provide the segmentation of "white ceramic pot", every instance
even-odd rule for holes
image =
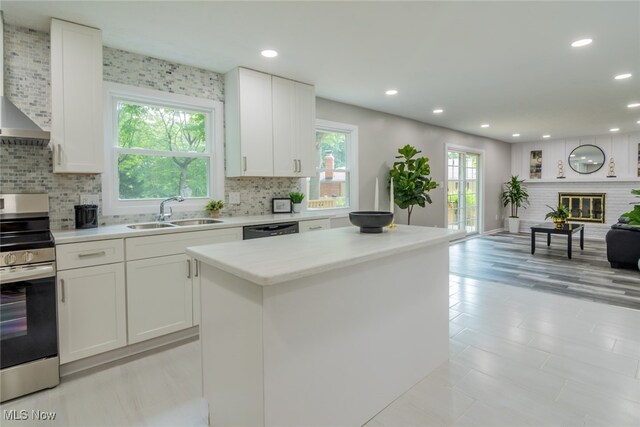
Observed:
[[[302,203],[294,203],[292,204],[293,208],[293,212],[296,213],[300,213],[302,209]]]
[[[512,233],[516,234],[519,232],[520,220],[519,218],[508,217],[508,228],[510,233]]]

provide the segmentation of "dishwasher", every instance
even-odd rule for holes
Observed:
[[[247,226],[243,227],[243,240],[284,235],[289,234],[294,234],[299,233],[299,224],[296,220],[291,222],[287,222],[257,225]]]

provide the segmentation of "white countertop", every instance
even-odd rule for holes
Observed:
[[[52,230],[56,244],[61,244],[130,237],[135,237],[183,232],[189,232],[238,227],[249,225],[254,225],[293,221],[305,221],[317,219],[326,219],[333,218],[335,215],[319,213],[302,213],[300,214],[273,214],[250,216],[224,217],[216,218],[223,222],[213,224],[186,226],[180,226],[152,229],[131,229],[126,226],[130,224],[125,224],[102,226],[90,229]]]
[[[188,248],[186,253],[202,262],[262,286],[271,285],[339,268],[385,257],[418,248],[450,241],[464,236],[466,232],[437,228],[398,225],[393,231],[385,227],[383,234],[368,234],[360,233],[358,228],[352,226],[320,231],[274,237],[233,242],[216,245],[207,245]]]

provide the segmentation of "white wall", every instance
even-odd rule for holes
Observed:
[[[484,230],[501,229],[504,210],[499,200],[502,183],[508,180],[510,172],[511,146],[507,143],[439,127],[392,115],[320,98],[316,98],[316,118],[348,123],[359,126],[359,178],[360,184],[359,205],[361,210],[373,209],[375,181],[377,176],[381,184],[380,206],[387,206],[389,202],[386,184],[389,170],[397,154],[397,150],[408,143],[423,151],[421,155],[430,158],[431,176],[439,183],[444,183],[446,167],[446,144],[460,146],[483,151],[485,155],[485,195],[483,215],[485,219]],[[412,225],[436,226],[445,227],[445,189],[440,187],[430,192],[434,203],[423,209],[416,206],[412,215]],[[396,208],[396,223],[406,223],[407,211]]]

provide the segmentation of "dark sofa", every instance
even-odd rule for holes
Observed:
[[[640,227],[634,226],[629,226],[627,218],[622,217],[617,224],[612,225],[606,236],[607,256],[609,262],[612,268],[627,268],[638,269],[638,261],[640,258]]]

